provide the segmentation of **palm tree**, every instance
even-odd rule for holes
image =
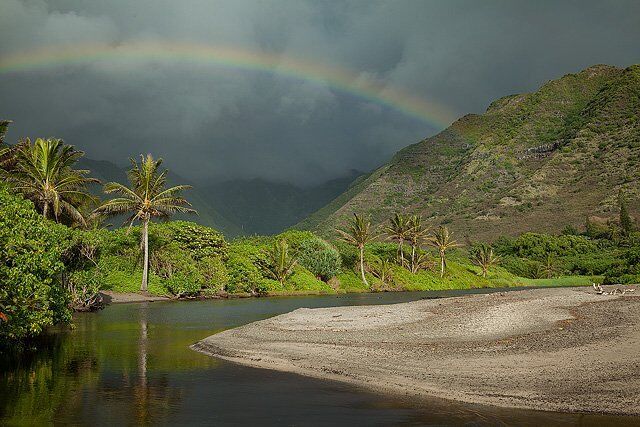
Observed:
[[[370,270],[373,275],[380,280],[384,288],[392,287],[391,286],[393,283],[393,273],[392,262],[385,258],[375,258],[371,266]]]
[[[5,140],[5,137],[8,130],[8,126],[13,122],[10,120],[0,120],[0,145],[4,144]]]
[[[365,245],[376,237],[372,233],[372,228],[370,220],[355,213],[353,218],[345,230],[338,229],[336,230],[340,235],[341,240],[358,248],[359,252],[359,264],[362,281],[369,287],[369,284],[365,277],[364,254]]]
[[[0,168],[4,169],[6,165],[10,160],[13,156],[12,155],[12,147],[5,144],[5,139],[8,128],[12,121],[8,120],[0,120]]]
[[[422,218],[416,214],[408,218],[408,239],[411,245],[410,271],[413,273],[417,272],[419,268],[419,264],[418,260],[419,256],[418,251],[421,243],[429,231],[428,227],[422,225]]]
[[[75,150],[73,146],[64,144],[61,139],[45,139],[39,138],[33,143],[28,139],[11,148],[12,164],[10,169],[3,170],[3,175],[15,191],[22,193],[24,197],[32,201],[45,218],[52,216],[57,222],[62,217],[67,217],[77,224],[85,225],[86,221],[80,210],[80,206],[84,206],[96,200],[86,190],[87,184],[98,180],[87,176],[89,170],[73,170],[73,166],[85,153]]]
[[[266,272],[274,279],[283,284],[291,274],[297,262],[295,255],[290,252],[289,247],[286,240],[282,239],[275,242],[266,252],[267,263],[265,267]]]
[[[544,262],[539,268],[539,272],[538,276],[543,276],[549,279],[553,278],[555,274],[558,270],[555,264],[553,253],[549,252],[546,255]]]
[[[130,227],[136,219],[142,223],[142,245],[144,253],[144,261],[141,291],[146,293],[148,282],[149,254],[148,233],[148,224],[152,217],[167,218],[175,213],[184,213],[195,212],[188,201],[181,196],[182,191],[192,187],[186,185],[182,185],[166,188],[166,182],[167,170],[160,171],[162,159],[154,159],[150,153],[145,156],[141,155],[139,164],[134,159],[130,159],[132,167],[128,173],[128,178],[130,182],[130,187],[114,182],[106,183],[104,190],[106,194],[117,194],[122,196],[106,201],[94,211],[98,213],[103,213],[109,216],[121,214],[132,214],[126,221]]]
[[[494,254],[493,249],[490,245],[485,244],[481,244],[478,248],[473,255],[473,262],[477,264],[482,270],[482,277],[486,278],[488,273],[489,268],[499,263],[500,257]]]
[[[444,277],[444,274],[446,266],[446,251],[452,248],[460,246],[456,241],[452,239],[452,235],[446,226],[441,226],[432,233],[431,237],[430,244],[438,249],[440,260],[440,274],[441,278]]]
[[[389,220],[389,225],[384,230],[389,238],[398,242],[398,260],[401,266],[405,264],[404,256],[404,252],[403,248],[404,242],[408,240],[410,229],[411,231],[411,225],[410,218],[397,213]]]

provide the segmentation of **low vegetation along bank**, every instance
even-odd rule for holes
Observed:
[[[88,171],[77,171],[72,167],[82,154],[58,140],[42,140],[3,146],[0,158],[4,183],[0,187],[0,334],[3,344],[39,335],[50,325],[70,322],[72,310],[90,310],[100,306],[100,291],[140,292],[177,298],[240,295],[272,295],[411,290],[458,289],[484,287],[588,285],[594,281],[635,282],[639,276],[640,241],[622,203],[620,223],[588,224],[584,233],[568,228],[563,235],[525,234],[515,238],[502,237],[492,244],[457,240],[445,226],[430,228],[417,216],[395,215],[384,228],[373,229],[367,218],[355,215],[348,227],[340,230],[341,239],[330,242],[311,232],[290,230],[275,236],[257,236],[227,241],[220,232],[193,222],[167,220],[172,214],[190,211],[187,199],[180,195],[188,186],[165,187],[166,173],[150,155],[132,162],[129,184],[107,183],[106,192],[117,196],[103,201],[85,187],[93,182]],[[110,216],[115,224],[126,220],[122,228],[109,227]],[[154,217],[165,221],[153,222]]]

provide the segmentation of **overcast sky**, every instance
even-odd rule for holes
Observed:
[[[107,44],[117,47],[144,41],[191,43],[232,47],[309,60],[354,71],[357,75],[378,80],[383,86],[402,89],[451,111],[453,116],[483,111],[491,100],[509,94],[533,90],[546,81],[600,62],[622,66],[640,62],[640,1],[418,1],[328,1],[82,0],[0,0],[0,58],[48,47],[72,47],[81,43]],[[148,151],[165,158],[166,166],[195,181],[259,177],[302,184],[314,183],[345,174],[350,169],[367,170],[384,162],[396,151],[440,130],[427,122],[342,91],[324,82],[287,78],[270,73],[195,63],[155,60],[131,62],[96,58],[93,62],[52,66],[0,73],[0,117],[15,120],[9,140],[24,136],[57,136],[87,152],[88,156],[125,164],[127,157]]]

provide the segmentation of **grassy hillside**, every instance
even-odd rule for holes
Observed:
[[[442,133],[399,151],[389,163],[353,185],[343,194],[299,224],[298,228],[317,230],[326,236],[354,212],[369,213],[377,224],[383,222],[395,212],[418,212],[433,225],[446,224],[460,236],[493,240],[497,234],[516,234],[527,231],[557,232],[567,225],[582,225],[589,216],[611,217],[617,214],[616,200],[621,190],[627,195],[633,215],[639,210],[640,171],[637,166],[640,159],[640,65],[622,69],[598,64],[577,74],[571,74],[545,84],[536,92],[505,97],[494,101],[483,115],[465,115]]]

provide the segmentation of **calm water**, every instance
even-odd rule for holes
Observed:
[[[45,349],[33,357],[0,361],[0,423],[17,424],[128,425],[136,424],[207,425],[547,425],[578,426],[639,425],[639,418],[611,417],[500,409],[453,403],[436,400],[425,403],[375,394],[343,384],[312,379],[290,374],[244,367],[205,356],[188,349],[189,345],[216,332],[303,307],[317,307],[393,303],[440,295],[454,295],[462,292],[355,294],[343,296],[292,297],[194,302],[166,302],[114,305],[98,313],[77,315],[74,330],[52,334]]]

